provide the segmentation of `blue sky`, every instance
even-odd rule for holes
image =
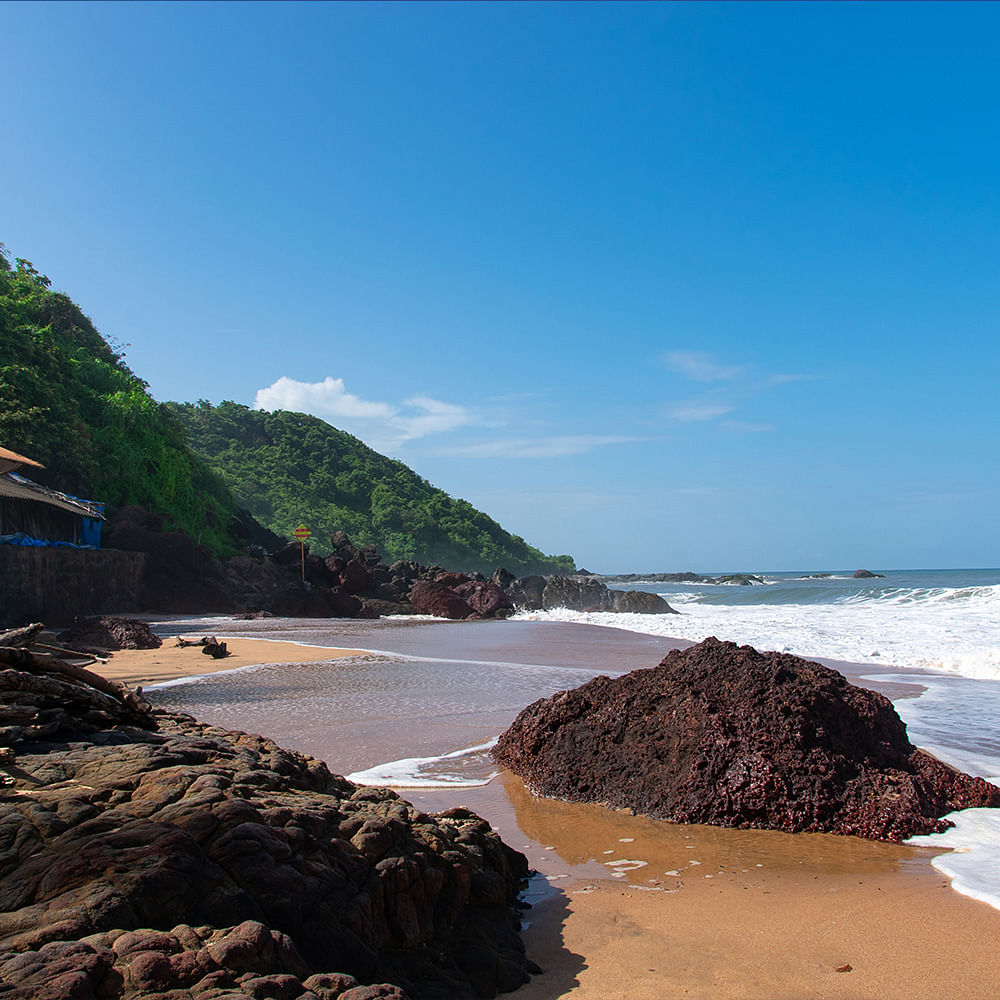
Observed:
[[[162,400],[223,400],[311,411],[405,462],[449,493],[466,498],[547,552],[571,554],[593,571],[889,568],[999,565],[997,415],[1000,230],[1000,86],[996,69],[1000,7],[990,4],[593,4],[3,5],[0,239],[74,297]]]

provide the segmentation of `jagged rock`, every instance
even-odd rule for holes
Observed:
[[[513,611],[514,604],[510,597],[498,586],[490,582],[475,580],[470,580],[454,588],[457,595],[468,603],[471,608],[482,617],[503,617]]]
[[[762,577],[750,574],[729,574],[705,581],[708,582],[718,584],[746,586],[757,585],[761,585],[765,582]]]
[[[545,577],[538,575],[531,575],[518,579],[505,588],[517,608],[523,610],[542,610],[542,598],[546,583]]]
[[[306,557],[309,557],[310,545],[304,545],[298,541],[289,541],[280,548],[276,550],[271,558],[280,566],[291,567],[296,567],[300,566],[302,561],[304,552]]]
[[[656,667],[615,678],[599,677],[577,689],[535,702],[521,713],[493,750],[495,761],[515,772],[537,793],[575,801],[600,802],[671,821],[801,831],[823,831],[892,841],[945,829],[951,824],[940,817],[955,809],[977,806],[1000,807],[1000,788],[952,769],[908,743],[905,726],[886,697],[850,684],[839,672],[788,654],[765,653],[712,638],[686,650],[672,652]]]
[[[105,616],[99,616],[78,621],[73,627],[60,633],[58,641],[65,646],[76,648],[94,648],[102,650],[142,649],[154,649],[162,646],[162,639],[153,633],[148,624],[134,619]]]
[[[615,611],[625,613],[654,614],[678,614],[660,595],[645,592],[634,591],[612,591]]]
[[[229,732],[161,711],[139,711],[57,677],[0,669],[0,728],[16,755],[15,785],[0,794],[0,993],[14,997],[127,999],[158,996],[189,1000],[319,998],[488,997],[527,979],[514,902],[528,869],[524,857],[504,845],[488,824],[464,809],[429,817],[386,789],[353,785],[316,761],[255,735]]]
[[[443,571],[436,574],[432,581],[453,590],[472,581],[472,578],[468,575],[463,573],[448,571]]]
[[[541,605],[543,609],[564,608],[582,611],[606,611],[614,609],[614,597],[608,588],[597,580],[586,578],[578,580],[562,576],[554,576],[547,579],[542,596]]]
[[[471,606],[453,590],[443,584],[427,581],[419,581],[413,585],[409,595],[409,603],[416,614],[425,614],[448,619],[464,619],[477,616]]]
[[[358,559],[352,559],[346,563],[338,575],[340,586],[348,593],[354,594],[364,592],[373,588],[375,584],[372,574],[365,563]]]
[[[880,574],[872,572],[866,569],[858,569],[853,573],[853,578],[858,579],[867,579],[884,578],[884,574]]]

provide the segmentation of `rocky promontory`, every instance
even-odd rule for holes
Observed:
[[[330,772],[324,764],[257,736],[214,728],[187,717],[152,709],[133,691],[124,699],[86,683],[85,671],[52,672],[25,650],[8,650],[0,682],[0,995],[40,1000],[154,997],[164,1000],[355,1000],[484,997],[514,989],[529,978],[515,901],[528,869],[524,857],[506,846],[484,820],[462,808],[428,816],[386,789],[358,786]]]
[[[822,831],[895,841],[951,826],[942,816],[955,809],[1000,805],[1000,788],[952,769],[910,743],[903,723],[885,696],[850,684],[839,672],[788,654],[759,651],[712,638],[685,650],[672,652],[655,668],[634,671],[619,678],[598,677],[579,688],[537,701],[522,712],[493,749],[494,760],[520,776],[535,793],[575,801],[597,802],[670,821],[798,831]]]

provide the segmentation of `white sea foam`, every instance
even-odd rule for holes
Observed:
[[[906,843],[934,848],[949,848],[949,852],[934,858],[932,864],[952,880],[952,887],[958,892],[987,903],[1000,910],[1000,809],[977,808],[954,812],[946,816],[956,825],[943,833],[913,837]]]
[[[820,656],[852,662],[869,662],[902,667],[931,669],[977,679],[1000,679],[1000,585],[978,587],[888,590],[883,594],[862,592],[827,603],[781,603],[758,600],[741,604],[708,602],[700,592],[671,590],[660,593],[679,615],[650,615],[572,611],[565,609],[519,613],[518,619],[575,621],[697,641],[712,635],[725,640],[812,657]]]
[[[485,785],[498,773],[487,755],[496,744],[498,737],[487,742],[438,756],[406,758],[389,762],[347,775],[348,780],[362,784],[405,788],[428,787],[471,787]]]

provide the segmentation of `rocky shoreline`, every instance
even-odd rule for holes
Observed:
[[[582,611],[611,611],[661,614],[674,612],[661,597],[643,592],[610,590],[604,583],[584,575],[517,578],[500,568],[488,579],[481,574],[465,574],[401,559],[386,565],[373,545],[356,546],[344,532],[335,532],[330,539],[331,554],[324,558],[311,553],[308,545],[287,541],[258,529],[243,554],[221,561],[185,535],[166,531],[161,519],[138,507],[127,507],[117,511],[105,530],[107,547],[145,555],[145,567],[134,598],[136,610],[152,608],[167,613],[202,612],[206,609],[229,614],[311,617],[376,618],[382,615],[423,614],[457,620],[506,617],[518,610],[535,610],[562,607]]]
[[[125,700],[80,679],[53,672],[28,652],[22,668],[0,669],[0,980],[0,996],[48,998],[160,998],[164,1000],[336,1000],[473,998],[516,989],[537,969],[526,959],[519,935],[519,893],[529,872],[523,856],[505,845],[486,822],[464,808],[426,815],[389,790],[356,785],[330,772],[323,763],[254,735],[217,729],[185,716],[152,709],[134,692]]]

